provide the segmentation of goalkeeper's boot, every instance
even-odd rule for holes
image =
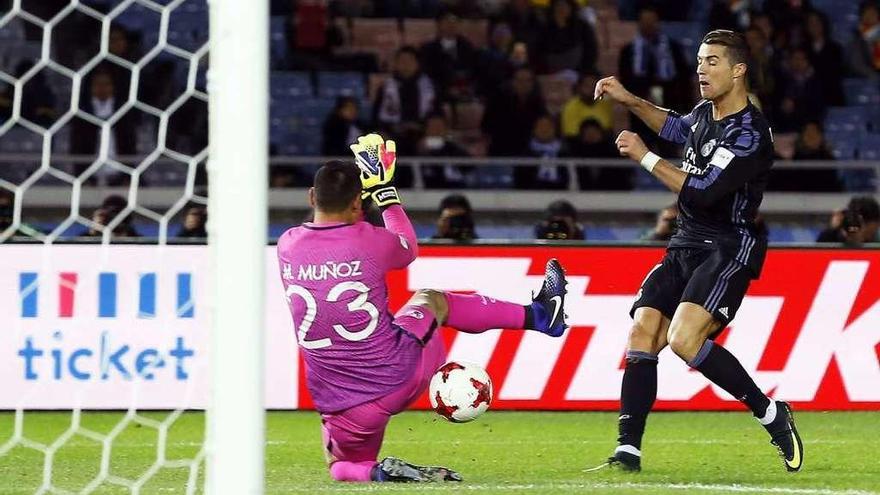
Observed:
[[[392,457],[387,457],[377,464],[373,471],[372,477],[374,481],[395,482],[439,482],[454,481],[458,482],[462,481],[461,476],[456,472],[448,468],[436,466],[420,466],[408,463],[400,459]]]
[[[584,470],[584,472],[592,472],[606,469],[607,468],[627,472],[640,472],[641,468],[641,460],[640,456],[619,450],[617,450],[612,456],[608,458],[606,462],[596,467]]]
[[[782,459],[786,469],[790,472],[796,472],[801,469],[803,461],[803,445],[799,434],[796,428],[791,408],[789,404],[783,401],[775,401],[776,409],[776,418],[770,423],[763,426],[771,436],[771,444],[777,448],[779,455]]]
[[[564,301],[567,292],[565,274],[563,268],[555,258],[549,260],[546,265],[544,282],[539,292],[533,299],[529,307],[530,317],[527,322],[527,327],[554,337],[561,336],[568,327],[565,322]]]

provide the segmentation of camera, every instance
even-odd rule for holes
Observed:
[[[560,217],[552,217],[541,222],[535,226],[535,236],[537,239],[554,240],[571,240],[576,239],[581,241],[584,237],[583,232],[578,227],[570,218]]]
[[[452,215],[448,219],[448,226],[446,232],[445,238],[457,240],[468,240],[476,238],[474,223],[472,217],[467,214]]]
[[[842,230],[847,233],[854,233],[860,231],[863,225],[862,218],[858,212],[852,209],[844,209],[841,225]]]

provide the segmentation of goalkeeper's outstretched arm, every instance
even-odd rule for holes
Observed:
[[[398,191],[394,185],[394,175],[396,168],[396,143],[392,140],[385,141],[379,134],[370,134],[359,138],[357,143],[350,146],[360,170],[364,200],[371,200],[380,208],[386,229],[398,237],[399,245],[390,253],[392,260],[391,265],[394,269],[406,266],[416,258],[418,253],[417,240],[414,229],[402,206]]]

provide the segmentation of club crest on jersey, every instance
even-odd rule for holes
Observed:
[[[701,155],[704,157],[708,157],[712,152],[715,147],[716,143],[716,139],[711,139],[711,140],[704,144],[701,149]]]

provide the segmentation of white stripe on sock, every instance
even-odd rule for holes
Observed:
[[[776,417],[777,412],[777,408],[776,401],[771,400],[769,406],[768,406],[764,416],[756,419],[763,425],[768,425],[774,421]]]
[[[619,452],[623,452],[640,457],[641,454],[639,449],[631,445],[620,445],[615,449],[615,453]]]

